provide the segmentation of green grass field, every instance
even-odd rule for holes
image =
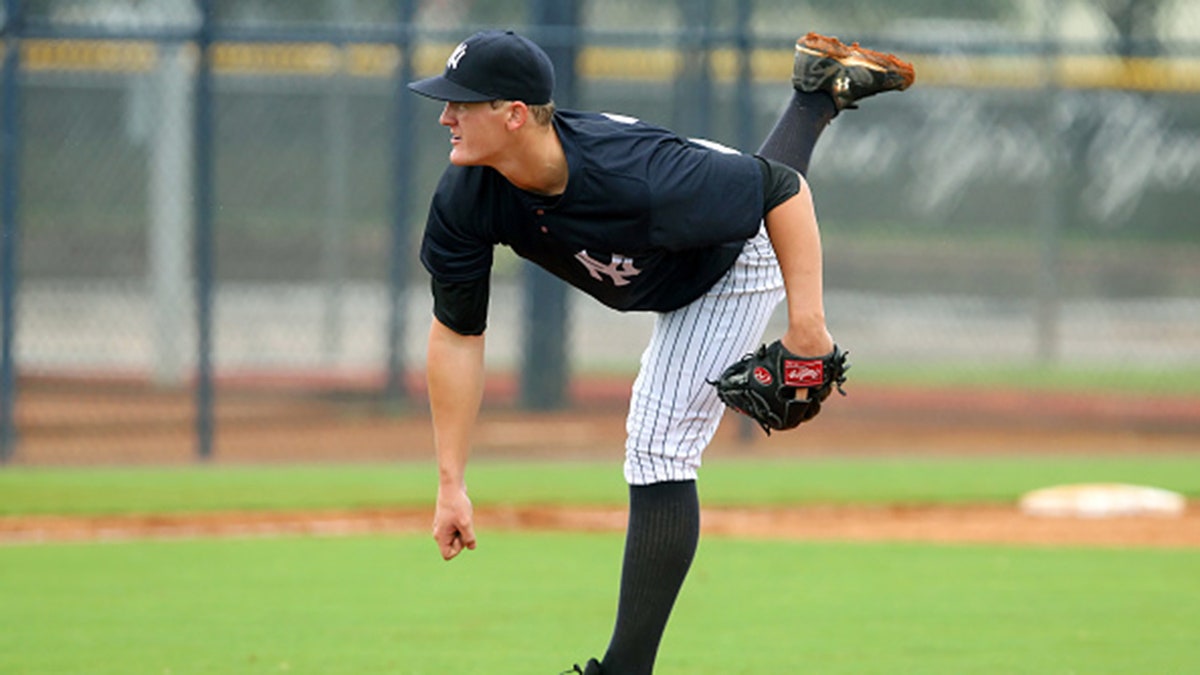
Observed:
[[[554,673],[603,650],[611,626],[622,541],[620,534],[524,534],[489,532],[476,551],[444,564],[427,536],[305,537],[0,545],[0,674],[301,673],[503,674]],[[743,673],[1199,673],[1200,550],[775,542],[705,537],[664,642],[657,672],[695,675]],[[788,462],[713,461],[700,482],[705,504],[1001,502],[1050,483],[1106,480],[1152,484],[1200,496],[1200,458],[1187,456],[808,460]],[[79,514],[427,505],[434,473],[430,464],[376,466],[215,467],[172,469],[6,469],[0,472],[2,514]],[[617,464],[510,464],[479,462],[471,476],[476,503],[622,503],[625,495]]]
[[[1049,456],[949,458],[877,458],[781,460],[711,460],[703,467],[700,488],[705,505],[740,506],[800,504],[914,504],[1011,502],[1027,491],[1055,484],[1082,482],[1121,482],[1154,485],[1200,498],[1200,455],[1125,455],[1121,456]],[[172,468],[7,468],[0,472],[0,515],[48,514],[178,513],[192,511],[369,508],[427,506],[435,496],[436,472],[431,463],[377,465],[216,466]],[[474,503],[620,505],[627,499],[619,462],[492,462],[476,460],[468,474]]]
[[[497,674],[553,673],[604,648],[613,611],[621,543],[619,535],[492,534],[479,549],[452,563],[443,563],[425,536],[152,542],[84,545],[25,545],[0,548],[0,672],[13,675],[162,673]],[[1200,669],[1195,627],[1200,624],[1200,551],[1180,551],[751,542],[706,538],[666,636],[657,672],[699,674],[798,672],[831,673],[1188,673]]]

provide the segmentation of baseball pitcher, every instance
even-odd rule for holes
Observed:
[[[893,57],[812,33],[796,42],[792,98],[758,152],[746,154],[621,115],[559,110],[553,104],[554,70],[539,46],[511,30],[473,34],[454,49],[442,74],[408,84],[416,93],[445,102],[438,122],[449,131],[449,163],[432,197],[420,255],[430,275],[434,307],[427,354],[429,393],[440,479],[432,533],[446,561],[477,545],[465,475],[472,431],[482,399],[484,350],[493,250],[503,244],[614,310],[655,312],[656,322],[633,387],[627,422],[624,472],[629,488],[629,516],[615,625],[604,656],[567,672],[625,675],[651,674],[663,632],[696,550],[699,534],[699,506],[695,483],[702,456],[728,406],[754,418],[766,431],[790,429],[813,418],[834,388],[841,389],[849,363],[827,330],[823,300],[821,242],[811,194],[805,176],[816,139],[839,112],[876,93],[908,88],[915,77],[911,66]],[[767,347],[759,345],[771,314],[782,300],[787,310],[787,330]]]

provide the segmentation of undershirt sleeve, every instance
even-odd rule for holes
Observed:
[[[759,160],[763,176],[763,217],[776,207],[800,192],[800,181],[799,174],[793,169],[777,161],[755,155],[755,158]]]
[[[461,282],[443,282],[431,277],[431,287],[434,303],[434,316],[443,324],[460,335],[482,335],[486,328],[490,289],[490,276],[486,275],[476,280]]]

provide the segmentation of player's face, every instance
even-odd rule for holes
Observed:
[[[449,159],[452,164],[463,166],[492,164],[502,151],[507,138],[505,121],[507,114],[506,105],[493,106],[492,102],[475,102],[471,103],[447,102],[439,119],[440,123],[450,129],[452,147]]]

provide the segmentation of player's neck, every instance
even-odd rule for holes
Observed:
[[[555,129],[551,126],[529,129],[528,135],[514,143],[512,152],[508,154],[505,160],[494,167],[515,186],[525,191],[546,195],[555,195],[562,194],[566,187],[569,173],[566,158]]]

